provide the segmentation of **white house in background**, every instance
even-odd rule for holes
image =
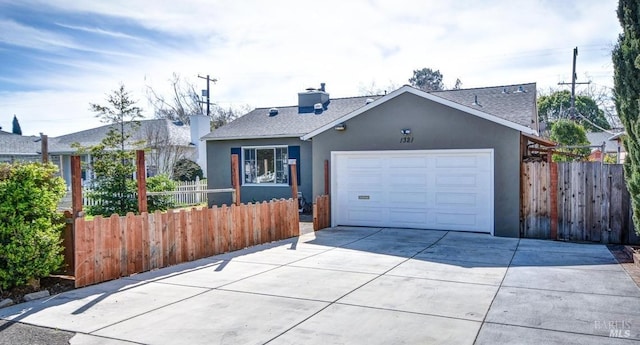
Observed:
[[[140,124],[131,140],[145,142],[142,146],[147,151],[146,155],[147,175],[152,176],[162,173],[171,173],[173,163],[179,159],[186,158],[196,161],[202,168],[206,175],[206,159],[204,143],[199,138],[210,131],[210,118],[206,116],[191,116],[191,125],[186,125],[180,122],[174,122],[164,119],[140,120]],[[52,162],[59,167],[61,176],[65,179],[68,186],[71,182],[70,157],[77,153],[73,143],[77,143],[84,147],[96,145],[105,137],[112,125],[107,125],[56,137],[49,138],[49,153]],[[87,183],[91,180],[92,172],[88,169],[83,169],[82,174],[83,181]],[[80,156],[83,162],[89,162],[91,158],[89,154]]]
[[[206,177],[206,152],[205,143],[199,139],[210,132],[210,117],[199,115],[190,117],[190,125],[184,124],[163,119],[142,120],[132,139],[134,141],[145,141],[143,146],[147,151],[146,157],[147,169],[147,174],[151,176],[161,173],[171,172],[173,163],[182,157],[197,161]],[[49,160],[58,166],[61,175],[69,187],[71,180],[70,157],[78,151],[72,145],[77,143],[84,147],[98,145],[105,137],[112,125],[106,125],[99,127],[55,137],[48,138]],[[25,136],[14,134],[0,130],[0,163],[10,163],[20,161],[41,161],[42,154],[40,137],[34,136]],[[92,178],[91,170],[83,170],[82,176],[86,183]],[[90,155],[82,155],[81,159],[85,162],[90,160]]]

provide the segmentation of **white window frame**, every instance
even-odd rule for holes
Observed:
[[[289,154],[288,145],[263,145],[261,146],[242,146],[241,149],[240,166],[241,164],[241,185],[246,186],[274,187],[289,186],[289,183],[249,183],[245,182],[245,149],[274,149],[274,165],[276,159],[275,150],[279,148],[287,148],[287,160],[288,162]],[[288,163],[287,161],[286,175],[287,173],[287,180],[289,181],[290,177]]]

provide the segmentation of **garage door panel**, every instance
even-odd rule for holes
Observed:
[[[385,220],[386,209],[374,208],[359,208],[355,207],[348,210],[346,214],[347,220],[354,224],[361,224],[366,226],[370,226],[383,223]]]
[[[476,187],[478,184],[478,178],[477,174],[470,174],[448,173],[436,173],[435,180],[435,186],[438,187],[447,187],[445,188],[454,187],[465,188]]]
[[[392,208],[388,210],[389,214],[389,218],[390,224],[384,224],[390,227],[400,225],[407,227],[413,227],[421,225],[426,224],[428,215],[425,210],[409,210],[401,208]]]
[[[390,179],[387,183],[391,186],[402,188],[407,188],[411,189],[416,188],[427,188],[428,182],[426,175],[422,172],[409,173],[405,172],[399,172],[393,174]]]
[[[334,203],[334,225],[376,226],[493,232],[493,151],[489,149],[482,150],[442,150],[339,152],[332,153],[333,193],[337,198],[332,199]]]
[[[347,169],[378,169],[383,167],[384,161],[379,158],[372,157],[370,158],[355,158],[348,160],[347,165]]]
[[[476,156],[470,156],[458,155],[454,156],[446,155],[441,155],[435,157],[435,168],[477,168],[479,164]]]
[[[351,171],[347,173],[349,173],[348,182],[350,186],[366,186],[368,189],[370,186],[381,185],[384,181],[384,177],[381,173],[377,172],[372,173],[372,172]]]
[[[454,213],[434,212],[436,225],[443,226],[447,226],[447,229],[453,229],[460,228],[462,231],[466,228],[471,227],[477,224],[477,218],[476,214],[467,214],[458,212]]]
[[[422,192],[389,192],[389,201],[393,203],[426,204],[428,200],[428,193]]]
[[[435,198],[436,204],[440,206],[465,207],[478,207],[478,196],[473,193],[437,192]]]
[[[405,157],[392,157],[386,161],[392,166],[399,168],[426,168],[429,162],[428,158],[420,156],[409,156]]]

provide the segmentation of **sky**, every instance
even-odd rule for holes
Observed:
[[[578,82],[592,80],[593,86],[612,87],[613,69],[611,53],[621,29],[616,14],[617,0],[474,0],[452,1],[430,0],[328,0],[322,1],[290,0],[104,0],[0,0],[0,127],[10,132],[13,116],[17,116],[24,134],[57,136],[102,125],[90,108],[90,103],[105,104],[106,95],[123,84],[131,93],[147,118],[154,118],[146,97],[149,86],[162,95],[170,92],[170,79],[174,72],[200,89],[206,89],[206,82],[196,76],[209,75],[218,81],[210,86],[212,101],[224,107],[266,107],[296,105],[298,92],[324,82],[332,98],[358,96],[368,89],[398,87],[407,84],[415,69],[426,67],[441,71],[446,87],[452,87],[458,77],[466,88],[537,82],[538,92],[560,87],[557,82],[571,82],[573,48],[578,47],[577,68]]]

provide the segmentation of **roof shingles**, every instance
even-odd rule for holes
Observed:
[[[298,106],[290,106],[278,108],[278,115],[270,116],[269,112],[270,108],[258,108],[222,127],[215,130],[204,137],[206,139],[223,140],[228,139],[282,137],[294,137],[304,135],[365,105],[368,98],[376,99],[382,96],[367,96],[365,97],[337,98],[330,100],[326,109],[321,112],[299,112]]]
[[[224,126],[217,129],[205,136],[204,139],[211,140],[251,139],[260,138],[287,137],[301,137],[338,119],[366,105],[368,99],[376,100],[385,96],[365,96],[357,97],[331,99],[326,109],[318,113],[313,113],[300,112],[298,106],[290,106],[278,108],[278,114],[274,116],[269,115],[269,108],[258,108]],[[466,106],[523,126],[536,129],[534,125],[537,113],[535,100],[536,96],[536,83],[470,89],[448,90],[431,92],[432,95]],[[481,106],[473,105],[475,97]],[[523,91],[516,92],[521,85]]]
[[[170,121],[165,119],[154,119],[152,120],[139,120],[140,126],[132,137],[132,141],[151,140],[155,137],[162,138],[168,138],[167,141],[176,146],[189,146],[191,143],[189,126],[177,125]],[[99,144],[103,138],[105,138],[109,130],[113,125],[102,126],[49,139],[49,153],[66,153],[77,151],[71,144],[79,143],[83,146],[93,146]]]

